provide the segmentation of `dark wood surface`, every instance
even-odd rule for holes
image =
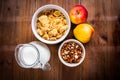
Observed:
[[[120,28],[120,0],[0,0],[0,80],[120,80]],[[52,68],[51,71],[43,71],[39,69],[25,69],[20,67],[15,60],[14,53],[14,48],[15,48],[17,44],[23,43],[27,43],[32,41],[37,40],[33,34],[31,28],[31,19],[35,11],[36,10],[41,6],[45,5],[46,4],[55,4],[60,6],[64,8],[68,13],[69,11],[73,5],[77,4],[81,4],[85,6],[87,8],[89,16],[88,15],[87,23],[89,23],[93,25],[95,30],[95,32],[90,42],[85,44],[84,45],[86,49],[86,55],[85,59],[83,63],[77,67],[71,68],[64,66],[60,61],[57,54],[58,48],[61,43],[54,45],[48,45],[51,51],[51,56],[50,63]],[[76,25],[72,24],[72,28],[70,33],[69,34],[66,39],[74,38],[72,31]]]

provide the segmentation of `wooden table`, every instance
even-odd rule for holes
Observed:
[[[0,80],[116,80],[120,79],[120,36],[119,38],[120,32],[120,0],[0,0]],[[87,23],[89,23],[94,26],[95,32],[90,42],[85,44],[84,45],[86,49],[86,55],[85,59],[83,63],[77,67],[71,68],[64,66],[60,61],[57,54],[59,46],[61,43],[54,45],[48,45],[51,51],[51,56],[50,63],[52,68],[51,71],[43,71],[39,69],[25,69],[20,67],[15,60],[14,54],[14,50],[17,44],[26,43],[36,40],[37,40],[33,34],[31,28],[31,19],[35,11],[36,10],[41,6],[45,5],[46,4],[55,4],[60,6],[64,8],[68,12],[69,12],[72,6],[76,4],[80,4],[84,5],[87,9],[89,14],[87,21]],[[69,34],[66,39],[74,38],[72,31],[76,25],[72,24],[72,28],[70,33]]]

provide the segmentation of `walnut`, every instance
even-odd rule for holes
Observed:
[[[72,41],[66,43],[64,43],[61,49],[61,55],[63,59],[64,60],[69,63],[78,63],[82,57],[82,49],[80,45]]]

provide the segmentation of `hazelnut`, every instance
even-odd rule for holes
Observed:
[[[69,42],[65,43],[61,49],[61,55],[63,59],[64,60],[69,63],[78,63],[82,57],[82,50],[81,46],[76,43],[71,41],[72,42]]]

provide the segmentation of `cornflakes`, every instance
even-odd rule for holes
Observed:
[[[48,10],[42,11],[42,12],[38,14],[37,27],[37,33],[43,38],[47,40],[56,40],[62,37],[65,33],[68,27],[67,21],[64,15],[59,11],[55,9],[50,9],[52,10]]]

